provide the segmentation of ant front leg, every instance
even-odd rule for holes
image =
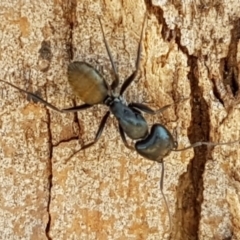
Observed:
[[[131,150],[135,150],[133,147],[128,144],[124,131],[119,123],[119,129],[120,135],[124,144],[127,148]]]

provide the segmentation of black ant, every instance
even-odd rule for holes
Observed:
[[[99,72],[89,64],[85,62],[75,61],[69,64],[68,69],[68,80],[74,92],[85,103],[81,105],[69,108],[59,109],[35,94],[22,89],[8,82],[1,80],[0,81],[5,83],[20,91],[25,93],[48,107],[61,113],[71,112],[75,112],[87,109],[97,104],[103,104],[110,108],[103,117],[93,141],[85,145],[83,145],[79,151],[90,147],[98,141],[104,129],[107,120],[111,112],[117,118],[120,135],[125,146],[130,149],[134,149],[144,158],[158,162],[162,165],[162,170],[160,184],[160,189],[167,207],[167,203],[167,202],[163,193],[163,180],[164,170],[163,159],[173,151],[181,151],[203,145],[211,146],[232,144],[239,142],[239,140],[231,142],[225,143],[197,142],[183,149],[177,149],[177,143],[166,127],[160,124],[153,124],[149,134],[148,125],[142,113],[155,114],[162,112],[171,105],[168,105],[156,111],[153,110],[145,104],[133,102],[128,104],[123,97],[123,94],[134,80],[137,75],[139,69],[143,35],[147,14],[145,14],[138,46],[136,62],[135,63],[135,69],[131,75],[124,81],[120,89],[120,93],[118,95],[115,91],[119,84],[119,77],[108,45],[105,36],[100,18],[98,17],[103,37],[103,40],[113,69],[114,79],[110,86]],[[134,148],[128,145],[126,135],[133,140],[137,140]],[[170,230],[171,228],[171,221],[169,209],[167,208],[170,222]]]

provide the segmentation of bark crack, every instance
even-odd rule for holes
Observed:
[[[79,140],[79,137],[78,136],[74,136],[66,139],[62,139],[55,144],[52,145],[53,149],[55,147],[58,147],[60,144],[70,142],[74,140]]]
[[[63,13],[63,18],[65,18],[66,22],[66,23],[69,27],[69,31],[66,38],[66,47],[70,61],[71,60],[74,58],[73,37],[74,38],[73,34],[74,32],[74,28],[76,24],[77,19],[76,12],[77,2],[76,0],[73,0],[69,1],[64,1],[62,5]]]
[[[60,143],[64,142],[68,142],[72,140],[78,139],[78,136],[74,136],[68,139],[62,140],[57,143],[58,144],[53,145],[52,141],[51,122],[51,118],[49,109],[46,109],[47,119],[47,125],[49,140],[49,166],[48,164],[49,172],[48,182],[49,192],[49,196],[47,204],[47,209],[49,217],[47,225],[45,230],[47,239],[51,240],[52,239],[50,235],[51,221],[51,214],[50,209],[52,197],[51,190],[52,192],[53,180],[53,167],[52,160],[53,152],[53,148],[58,146]],[[73,32],[76,22],[77,17],[76,16],[76,10],[77,4],[76,0],[72,0],[70,1],[66,1],[66,3],[63,3],[62,7],[63,11],[63,16],[66,20],[66,24],[70,25],[69,26],[69,30],[67,34],[65,42],[66,42],[66,47],[69,58],[70,61],[74,58],[73,37]],[[75,113],[74,116],[74,124],[75,122],[80,130],[79,120],[78,122],[78,120],[77,113]]]
[[[53,183],[52,184],[53,176],[52,161],[53,149],[52,138],[51,125],[50,110],[48,109],[46,109],[47,119],[47,125],[49,140],[49,158],[48,167],[49,171],[48,182],[48,187],[49,195],[47,205],[48,216],[49,216],[48,222],[46,226],[45,232],[46,232],[47,239],[50,240],[52,239],[50,235],[51,221],[51,215],[50,210],[51,200],[52,194],[51,194]]]
[[[206,146],[202,146],[194,149],[194,157],[191,159],[187,169],[187,172],[182,175],[179,180],[177,195],[175,219],[175,225],[176,227],[173,231],[172,236],[178,236],[178,239],[198,239],[198,229],[201,216],[201,206],[203,199],[203,174],[208,157],[208,151]],[[160,10],[158,10],[158,16],[162,16],[159,20],[163,26],[162,33],[163,38],[167,41],[171,41],[173,38],[178,45],[179,49],[188,56],[188,65],[191,67],[188,75],[188,81],[190,82],[191,94],[192,95],[191,102],[192,120],[191,125],[188,130],[188,136],[191,143],[194,143],[202,140],[209,141],[209,117],[207,109],[208,107],[203,97],[202,89],[199,85],[198,76],[198,58],[190,55],[187,48],[181,44],[181,34],[179,29],[170,30],[168,27]],[[179,226],[178,222],[182,223],[180,227]],[[182,205],[182,208],[177,207]]]
[[[227,57],[222,59],[221,62],[221,68],[223,83],[225,86],[231,90],[233,96],[235,96],[240,93],[239,92],[239,84],[240,86],[238,75],[239,75],[238,62],[237,58],[238,48],[238,42],[240,38],[240,33],[239,29],[240,25],[240,21],[239,19],[234,22],[232,31],[231,32],[231,40]]]
[[[190,161],[186,172],[180,177],[177,195],[177,202],[176,207],[180,204],[182,208],[176,208],[176,222],[182,222],[182,226],[175,231],[181,234],[181,239],[198,239],[198,231],[199,223],[201,219],[201,205],[203,201],[203,175],[205,167],[208,157],[208,151],[206,146],[202,146],[194,149],[194,157]],[[191,102],[192,108],[192,120],[191,125],[188,130],[188,134],[191,144],[202,140],[209,141],[209,121],[210,123],[209,115],[207,109],[208,107],[202,95],[203,95],[198,79],[198,58],[193,56],[188,56],[188,65],[190,66],[190,70],[188,77],[190,83],[192,98]]]
[[[207,146],[202,146],[194,149],[194,157],[191,159],[186,172],[180,177],[178,186],[174,228],[172,234],[172,239],[198,239],[198,233],[199,223],[201,219],[201,206],[203,199],[203,175],[208,156]],[[207,109],[208,107],[203,97],[203,95],[198,79],[198,58],[190,55],[187,48],[181,44],[181,34],[180,29],[176,28],[173,30],[169,29],[164,17],[162,8],[151,7],[149,11],[154,13],[162,27],[162,36],[165,41],[170,41],[174,39],[179,48],[188,58],[188,65],[191,67],[188,75],[188,80],[190,84],[192,98],[191,99],[192,122],[188,130],[188,136],[191,143],[194,143],[202,140],[209,141],[209,117]],[[148,5],[148,1],[146,0],[146,4]],[[178,225],[180,221],[182,225]]]

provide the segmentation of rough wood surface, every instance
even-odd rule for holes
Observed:
[[[39,103],[29,102],[27,96],[0,82],[0,135],[0,227],[1,239],[181,239],[240,239],[240,144],[213,147],[201,147],[181,152],[174,152],[165,159],[164,191],[167,198],[173,226],[169,234],[169,219],[159,187],[160,170],[159,164],[146,160],[124,147],[117,130],[116,119],[110,118],[101,140],[88,150],[73,154],[83,144],[93,139],[106,107],[96,106],[89,110],[75,114],[61,114],[48,109]],[[103,72],[107,80],[111,83],[111,66],[106,53],[97,16],[101,17],[107,39],[117,66],[122,81],[134,70],[136,54],[144,13],[148,11],[148,19],[144,35],[141,68],[138,77],[125,94],[128,101],[144,102],[157,109],[167,104],[177,102],[160,116],[146,116],[150,125],[159,122],[165,124],[176,136],[181,148],[197,141],[225,142],[240,139],[239,82],[240,43],[240,4],[238,0],[190,1],[121,1],[117,0],[91,1],[2,1],[1,8],[0,22],[1,35],[0,56],[1,78],[22,88],[36,92],[60,109],[80,102],[72,93],[67,81],[66,70],[70,61],[77,60],[89,62]],[[184,98],[190,98],[184,101],[178,101]]]

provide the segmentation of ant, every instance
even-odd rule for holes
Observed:
[[[147,159],[158,162],[162,165],[162,169],[160,183],[160,190],[164,199],[164,201],[167,207],[171,230],[171,219],[169,210],[167,205],[167,201],[163,192],[163,186],[164,168],[163,159],[173,151],[181,151],[197,147],[203,145],[211,146],[233,144],[239,142],[239,140],[231,142],[225,143],[197,142],[183,149],[177,149],[177,143],[167,128],[161,124],[153,124],[149,134],[147,122],[143,116],[142,112],[153,115],[162,112],[172,104],[167,105],[160,109],[155,111],[146,105],[145,104],[133,102],[129,104],[126,101],[123,96],[124,93],[136,77],[139,70],[143,35],[147,14],[145,15],[142,26],[140,38],[138,45],[136,62],[135,63],[135,69],[131,75],[126,79],[124,81],[120,89],[120,94],[116,93],[116,89],[119,84],[119,77],[108,45],[105,36],[102,24],[100,18],[98,18],[100,25],[106,50],[113,69],[114,78],[110,86],[101,74],[89,64],[85,62],[75,61],[69,64],[68,69],[68,81],[76,95],[84,102],[84,104],[68,108],[60,109],[33,93],[29,92],[3,80],[0,81],[11,86],[21,92],[25,93],[50,108],[61,113],[75,112],[87,109],[97,104],[103,104],[110,108],[103,117],[98,128],[97,132],[93,141],[85,145],[83,145],[79,151],[89,148],[99,140],[106,124],[108,118],[111,112],[116,118],[118,122],[118,126],[121,138],[125,146],[130,149],[135,150],[142,156]],[[126,138],[126,134],[131,139],[136,141],[134,148],[129,145]]]

